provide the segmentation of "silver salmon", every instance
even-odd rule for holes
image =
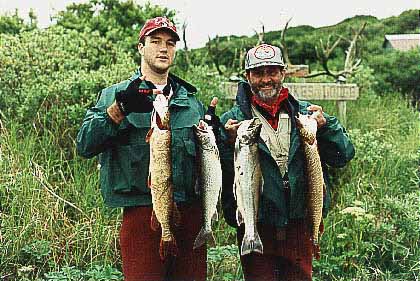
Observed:
[[[317,123],[314,116],[321,113],[316,112],[312,115],[301,115],[300,113],[296,119],[304,149],[306,164],[306,172],[308,184],[307,196],[308,214],[311,226],[311,233],[314,249],[315,257],[319,260],[319,239],[320,227],[322,220],[323,199],[325,186],[321,162],[318,150],[316,137],[317,127]]]
[[[176,256],[178,251],[176,241],[171,228],[179,222],[180,215],[173,199],[173,187],[171,177],[172,172],[171,151],[171,132],[169,129],[169,118],[168,101],[164,95],[159,94],[153,103],[154,109],[152,116],[151,129],[148,134],[147,139],[150,145],[149,183],[151,190],[153,208],[153,212],[151,220],[151,226],[153,230],[157,231],[160,225],[162,231],[159,251],[161,259],[165,260],[167,256]]]
[[[209,242],[213,245],[216,245],[211,226],[212,220],[218,220],[217,209],[217,205],[220,195],[222,187],[222,172],[218,147],[216,146],[216,139],[212,129],[206,122],[200,120],[199,126],[195,126],[195,132],[199,146],[199,164],[200,170],[199,181],[203,204],[204,214],[204,224],[196,238],[194,244],[194,249],[202,246],[205,242]]]
[[[237,203],[237,221],[238,225],[245,224],[245,231],[241,247],[241,255],[249,254],[253,251],[263,254],[263,245],[257,230],[257,221],[259,198],[262,186],[262,176],[258,151],[257,142],[261,129],[262,123],[257,117],[253,119],[242,121],[238,129],[235,143],[234,160],[235,175],[234,178],[234,192]]]

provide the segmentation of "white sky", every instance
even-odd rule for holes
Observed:
[[[309,25],[316,27],[335,24],[347,18],[357,15],[372,15],[378,18],[382,18],[399,15],[403,11],[410,9],[420,9],[420,0],[305,0],[293,0],[289,1],[273,0],[241,0],[150,0],[152,4],[164,6],[177,11],[178,28],[185,20],[188,24],[187,31],[187,43],[190,48],[202,47],[208,40],[209,35],[212,39],[217,35],[253,35],[255,30],[261,31],[261,21],[265,26],[265,32],[282,29],[289,18],[293,17],[290,26]],[[38,18],[39,26],[44,27],[50,25],[50,16],[65,8],[70,3],[89,2],[85,0],[0,0],[0,14],[7,12],[13,12],[17,7],[20,16],[27,17],[30,8],[33,8]],[[139,4],[147,2],[142,0],[135,0]]]

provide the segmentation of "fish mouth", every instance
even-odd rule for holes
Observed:
[[[257,118],[252,118],[254,119],[248,120],[249,122],[248,124],[244,125],[247,126],[242,132],[241,136],[238,136],[239,140],[239,142],[248,145],[252,144],[256,142],[259,136],[261,131],[262,125],[261,121]]]
[[[257,130],[258,130],[258,128],[262,126],[262,125],[261,121],[257,118],[253,118],[248,127],[247,131],[251,132]]]

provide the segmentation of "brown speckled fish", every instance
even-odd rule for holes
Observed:
[[[316,137],[317,127],[317,123],[314,117],[315,114],[320,114],[319,112],[315,112],[312,116],[308,115],[300,115],[296,118],[301,138],[303,143],[306,162],[306,172],[308,184],[307,196],[308,210],[308,215],[311,225],[312,240],[314,245],[314,253],[316,258],[319,259],[319,239],[320,227],[322,220],[323,199],[324,193],[324,182],[321,162],[318,150]]]
[[[153,208],[153,212],[151,220],[151,226],[153,230],[158,230],[160,225],[162,232],[159,254],[163,261],[169,256],[176,256],[178,251],[176,241],[171,228],[178,223],[180,218],[178,210],[174,202],[173,195],[173,187],[171,179],[172,168],[171,167],[171,132],[169,129],[169,121],[168,100],[163,94],[158,94],[154,102],[154,110],[152,114],[152,127],[148,134],[147,139],[150,145],[149,183],[151,190]]]

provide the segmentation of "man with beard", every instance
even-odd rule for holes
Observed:
[[[238,246],[241,245],[244,234],[244,225],[238,227],[235,215],[237,205],[233,194],[234,170],[233,153],[237,130],[242,120],[258,117],[262,124],[258,147],[263,180],[259,203],[257,226],[263,245],[263,254],[253,252],[240,257],[244,275],[246,281],[299,280],[312,280],[312,258],[315,254],[307,217],[307,205],[304,194],[307,192],[308,180],[305,175],[305,158],[295,119],[298,114],[310,114],[317,111],[322,114],[315,114],[318,128],[317,140],[324,173],[324,180],[328,185],[327,166],[342,167],[354,157],[354,148],[345,131],[336,118],[323,112],[320,106],[297,100],[282,83],[287,72],[279,47],[263,44],[249,50],[246,57],[245,66],[247,80],[239,83],[235,107],[221,116],[221,121],[224,126],[221,130],[222,139],[220,149],[223,173],[223,181],[222,204],[226,221],[232,226],[237,227]],[[324,216],[329,204],[329,186],[324,195]]]
[[[100,164],[100,180],[101,192],[106,205],[110,207],[123,207],[120,241],[123,273],[126,281],[193,280],[206,281],[206,250],[205,246],[193,251],[193,244],[202,224],[202,212],[199,198],[194,189],[197,177],[196,148],[193,127],[206,114],[203,105],[195,98],[196,88],[168,71],[173,62],[176,49],[176,42],[180,39],[175,26],[168,18],[156,17],[146,21],[139,34],[138,49],[141,56],[141,66],[131,78],[102,90],[94,107],[88,110],[77,137],[77,150],[80,155],[89,158],[98,155]],[[164,94],[169,100],[172,172],[171,176],[174,192],[174,198],[181,215],[180,225],[173,229],[176,242],[177,254],[162,260],[159,254],[161,231],[151,231],[152,203],[151,193],[148,185],[150,148],[145,139],[151,125],[152,101],[158,93]],[[218,100],[213,100],[208,112],[213,113]]]

